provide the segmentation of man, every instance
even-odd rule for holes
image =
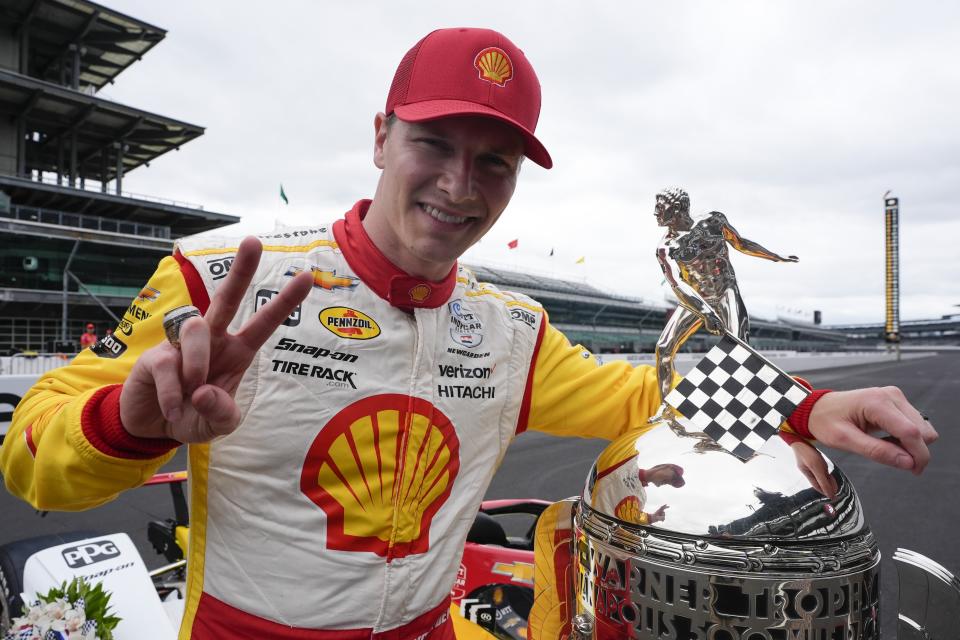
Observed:
[[[534,134],[540,106],[540,85],[523,52],[501,34],[478,28],[434,31],[414,46],[400,62],[383,111],[375,117],[374,163],[382,172],[372,201],[359,201],[343,220],[241,242],[205,238],[179,241],[175,255],[164,260],[149,285],[161,293],[143,306],[121,351],[102,358],[86,351],[70,366],[41,380],[19,406],[0,460],[8,488],[40,508],[75,509],[95,506],[144,481],[183,443],[190,443],[191,499],[190,572],[181,638],[449,638],[448,594],[456,575],[462,546],[486,487],[513,436],[531,427],[554,434],[613,437],[630,427],[644,424],[660,402],[654,369],[598,365],[590,353],[571,345],[550,324],[537,302],[478,282],[455,261],[495,223],[511,199],[523,155],[548,169],[552,159]],[[925,443],[936,437],[909,405],[892,391],[867,391],[865,398],[831,393],[818,403],[809,427],[829,444],[834,429],[860,448],[869,437],[845,417],[866,402],[888,417],[887,431],[902,438],[904,448],[878,440],[885,456],[905,455],[904,467],[920,472],[929,458]],[[191,304],[201,311],[163,341],[162,316],[189,317]]]
[[[80,336],[79,341],[81,349],[93,346],[98,340],[96,333],[95,326],[93,323],[86,323],[85,330]]]

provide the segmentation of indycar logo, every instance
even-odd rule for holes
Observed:
[[[379,336],[381,332],[379,325],[369,316],[364,313],[348,307],[330,307],[320,311],[319,318],[322,326],[339,337],[347,339],[360,340],[367,340]]]
[[[332,291],[341,289],[352,290],[356,288],[360,282],[359,278],[347,275],[337,275],[336,270],[325,271],[315,266],[311,268],[314,280],[314,287],[328,291]],[[290,267],[285,274],[287,277],[294,277],[304,270],[296,267]]]
[[[275,290],[261,289],[256,292],[255,301],[255,311],[271,300],[273,296],[278,294],[279,292]],[[299,303],[297,306],[282,323],[285,326],[294,327],[299,325],[302,311],[302,307]]]
[[[450,334],[453,341],[457,344],[471,349],[481,345],[483,338],[483,327],[479,319],[465,308],[461,299],[457,299],[447,304],[450,312]]]
[[[63,549],[61,553],[68,567],[75,569],[120,556],[120,551],[111,540],[105,539],[82,543],[83,544]]]
[[[449,497],[460,468],[459,440],[453,424],[438,408],[424,399],[400,394],[382,394],[364,398],[344,408],[325,424],[307,451],[300,478],[300,489],[305,496],[325,512],[327,518],[326,547],[331,550],[374,553],[390,562],[395,559],[427,552],[430,547],[430,529],[433,518]]]

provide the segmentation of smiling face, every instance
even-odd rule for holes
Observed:
[[[508,204],[515,188],[523,150],[522,137],[510,126],[490,118],[475,116],[456,116],[418,123],[405,122],[395,118],[388,122],[384,114],[378,114],[375,121],[376,132],[374,162],[382,171],[374,199],[363,221],[364,227],[373,242],[388,259],[408,273],[431,280],[441,280],[461,255],[491,228]]]

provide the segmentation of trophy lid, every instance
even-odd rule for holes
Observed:
[[[705,436],[687,431],[681,425],[685,420],[678,422],[661,422],[632,430],[610,444],[594,463],[584,489],[583,502],[594,511],[628,525],[640,525],[665,532],[729,541],[809,542],[835,540],[869,533],[859,499],[851,483],[839,469],[827,459],[828,469],[840,488],[833,501],[816,491],[797,466],[790,446],[775,436],[756,454],[745,462],[722,449]]]

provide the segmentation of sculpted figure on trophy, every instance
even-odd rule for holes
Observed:
[[[691,216],[689,195],[683,188],[666,188],[656,195],[655,215],[658,225],[667,229],[656,250],[656,256],[667,281],[680,303],[666,324],[656,346],[657,375],[662,397],[666,398],[672,387],[676,354],[684,342],[702,326],[712,334],[719,335],[726,331],[745,342],[749,342],[749,318],[739,290],[727,245],[745,254],[777,262],[798,262],[797,256],[782,256],[740,235],[722,212],[714,211],[696,219]],[[674,417],[672,408],[664,404],[650,422]]]

